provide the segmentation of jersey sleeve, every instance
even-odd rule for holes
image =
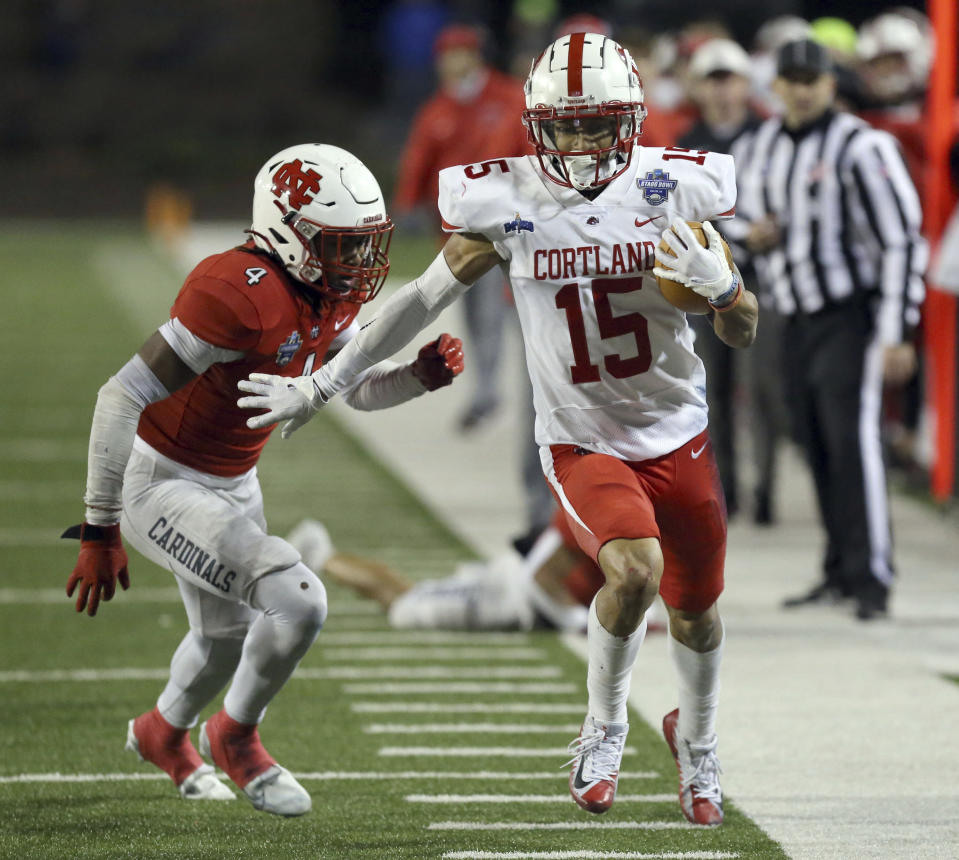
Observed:
[[[510,246],[504,242],[503,201],[513,199],[513,182],[516,172],[516,159],[502,158],[469,165],[459,165],[442,170],[439,175],[438,207],[445,232],[462,232],[482,235],[490,241],[501,258],[508,260],[511,256]]]
[[[250,300],[229,283],[218,278],[202,277],[188,278],[176,299],[171,310],[171,318],[175,318],[193,334],[212,345],[221,348],[245,352],[255,348],[261,337],[262,325],[255,306]]]
[[[699,181],[691,183],[693,192],[693,207],[698,221],[731,219],[735,216],[737,192],[734,157],[725,153],[708,152],[702,165],[690,164],[689,169],[690,174],[697,169],[702,171],[702,175],[696,177]]]
[[[649,151],[640,169],[647,177],[638,181],[641,190],[646,182],[664,185],[669,198],[669,207],[687,219],[699,221],[731,219],[735,214],[737,188],[734,159],[731,155],[709,151],[680,149],[675,146]],[[651,195],[647,190],[644,195],[648,201]]]

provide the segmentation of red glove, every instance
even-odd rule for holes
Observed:
[[[101,599],[108,601],[113,598],[117,578],[125,591],[129,588],[128,559],[122,544],[118,524],[103,526],[84,523],[69,528],[62,534],[61,538],[80,538],[81,544],[78,560],[66,586],[66,595],[71,598],[78,584],[80,588],[76,603],[76,611],[81,613],[86,605],[89,616],[95,616]]]
[[[425,345],[419,350],[418,357],[412,366],[413,374],[429,392],[451,384],[454,377],[464,370],[464,359],[461,340],[445,333],[437,339]]]

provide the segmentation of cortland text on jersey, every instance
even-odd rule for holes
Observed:
[[[574,247],[535,250],[533,256],[534,279],[539,280],[555,280],[593,276],[622,275],[652,270],[654,264],[655,242],[645,240],[630,243],[614,244],[609,248],[594,244]]]

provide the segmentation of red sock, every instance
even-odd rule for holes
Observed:
[[[140,753],[144,759],[156,765],[166,772],[178,786],[204,762],[190,740],[188,730],[172,726],[163,717],[155,707],[152,711],[142,714],[134,720],[134,730]]]
[[[233,719],[222,709],[207,720],[207,735],[210,741],[212,755],[217,765],[223,769],[234,783],[242,789],[251,781],[276,763],[263,746],[258,734],[258,726],[254,724],[242,724]]]

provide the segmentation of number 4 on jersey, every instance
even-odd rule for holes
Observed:
[[[247,283],[250,285],[256,285],[269,273],[266,269],[259,267],[252,267],[246,269],[244,273],[247,277]]]

